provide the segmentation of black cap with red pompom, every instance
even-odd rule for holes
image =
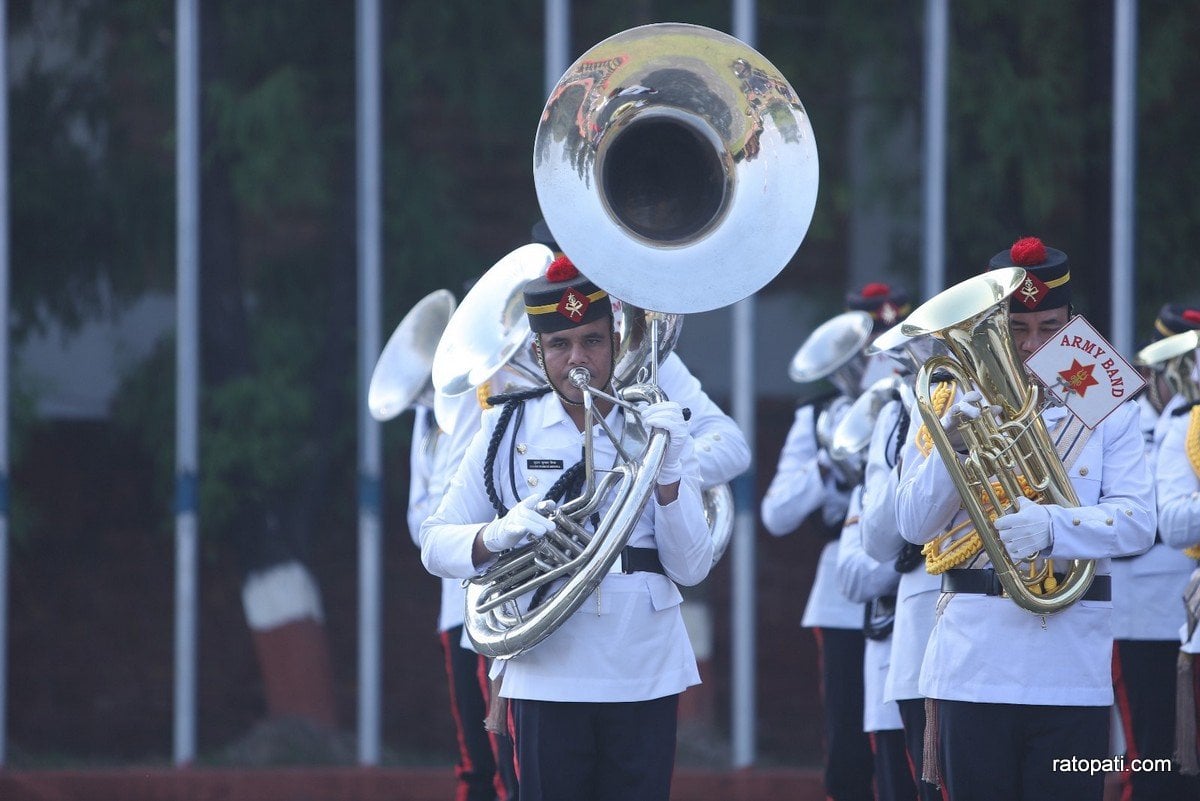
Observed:
[[[1151,341],[1156,341],[1160,339],[1188,331],[1200,329],[1200,308],[1183,304],[1167,304],[1162,307],[1154,324],[1154,332]]]
[[[891,327],[905,318],[913,310],[908,293],[903,288],[880,282],[873,282],[865,285],[856,293],[851,293],[846,296],[846,309],[852,311],[866,311],[873,317],[873,333],[878,333]]]
[[[989,270],[1008,267],[1023,267],[1026,271],[1026,278],[1010,298],[1010,312],[1015,313],[1039,312],[1069,306],[1071,302],[1069,264],[1065,252],[1045,246],[1037,237],[1025,237],[1018,240],[1008,249],[993,256],[989,263]]]
[[[566,330],[612,315],[611,301],[607,293],[581,274],[574,265],[565,255],[560,255],[548,266],[545,276],[529,281],[523,291],[526,310],[532,332],[540,334]]]

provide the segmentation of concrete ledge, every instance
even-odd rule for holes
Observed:
[[[6,801],[424,801],[442,801],[453,796],[454,779],[450,769],[342,768],[207,769],[132,768],[104,770],[0,770],[0,797]],[[681,801],[762,801],[786,798],[795,801],[820,801],[824,798],[819,770],[775,769],[737,771],[711,771],[679,769],[674,779],[672,797]]]

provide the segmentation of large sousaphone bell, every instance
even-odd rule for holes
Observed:
[[[541,211],[558,244],[586,276],[626,306],[646,312],[639,318],[649,354],[662,354],[671,316],[714,309],[739,301],[761,288],[785,267],[802,240],[812,216],[817,190],[816,146],[808,118],[787,80],[762,55],[727,34],[689,24],[658,24],[622,32],[591,48],[569,68],[547,100],[534,143],[534,178]],[[492,568],[468,584],[465,628],[476,651],[497,658],[511,658],[537,645],[569,618],[599,585],[625,545],[655,485],[667,442],[666,432],[627,423],[618,448],[626,455],[616,466],[597,470],[588,457],[591,417],[585,424],[586,478],[582,495],[546,512],[557,526],[546,538],[501,555]],[[578,376],[588,412],[595,396],[625,405],[636,424],[638,408],[664,398],[657,384],[656,355],[626,371],[618,363],[614,396],[586,387],[587,376]],[[593,533],[582,524],[606,500],[612,501]],[[527,606],[531,591],[552,583],[555,587],[534,609]],[[721,513],[728,526],[730,499],[725,492]]]

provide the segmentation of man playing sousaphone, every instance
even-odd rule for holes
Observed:
[[[678,694],[699,681],[695,658],[680,612],[681,595],[675,584],[692,585],[704,579],[712,564],[713,544],[703,515],[697,458],[681,406],[671,401],[654,402],[634,413],[597,395],[591,397],[594,410],[605,422],[592,428],[592,459],[599,470],[617,462],[620,433],[634,424],[667,433],[667,445],[651,500],[639,512],[623,551],[593,593],[560,626],[535,646],[503,662],[502,696],[510,699],[523,799],[667,799],[674,759]],[[422,562],[435,575],[469,579],[491,564],[501,554],[556,528],[536,507],[547,495],[562,501],[572,498],[568,485],[586,435],[583,381],[596,390],[610,392],[616,344],[609,296],[561,257],[552,263],[545,278],[533,280],[524,289],[525,306],[548,389],[526,400],[501,430],[501,409],[485,411],[479,434],[472,440],[441,504],[422,529]],[[606,495],[593,516],[580,522],[593,531],[613,503]],[[540,590],[518,601],[527,613],[540,602]]]
[[[926,742],[937,750],[937,762],[950,799],[1102,799],[1104,771],[1090,769],[1108,756],[1112,645],[1109,558],[1146,551],[1154,541],[1156,520],[1152,480],[1146,465],[1136,405],[1125,402],[1091,431],[1063,406],[1049,407],[1031,419],[1017,440],[1032,441],[1041,422],[1057,454],[1040,454],[1062,467],[1068,486],[1052,490],[1060,497],[1078,496],[1077,506],[1019,498],[1014,512],[997,518],[984,543],[962,506],[981,504],[954,491],[973,433],[959,423],[1006,412],[977,390],[946,382],[924,399],[927,411],[905,444],[896,508],[901,535],[924,547],[929,571],[942,573],[942,594],[921,671],[920,694],[932,700]],[[1011,335],[1005,343],[990,339],[984,359],[1006,355],[1024,361],[1070,320],[1070,274],[1066,254],[1027,237],[991,259],[989,269],[1021,267],[1027,272],[1007,298],[996,303],[988,325],[1001,331],[1006,304],[1011,315]],[[1011,561],[1022,575],[1046,567],[1049,574],[1019,607],[998,579],[1003,571],[994,570],[984,547]],[[1040,594],[1054,595],[1056,582],[1078,588],[1078,599],[1053,613],[1031,614],[1026,608],[1038,608]],[[1077,582],[1059,572],[1072,563],[1096,567],[1094,580]],[[1019,476],[1020,490],[1034,494],[1024,476]],[[1019,361],[1012,371],[1026,383]],[[944,436],[935,450],[933,438]]]

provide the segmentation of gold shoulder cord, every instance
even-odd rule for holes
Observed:
[[[476,398],[481,409],[488,409],[492,407],[487,400],[492,394],[491,381],[485,381],[476,387]]]
[[[1186,452],[1190,463],[1195,473],[1200,477],[1200,406],[1194,406],[1191,411],[1189,425],[1185,440]],[[1193,559],[1200,560],[1200,543],[1184,550],[1185,555]]]

